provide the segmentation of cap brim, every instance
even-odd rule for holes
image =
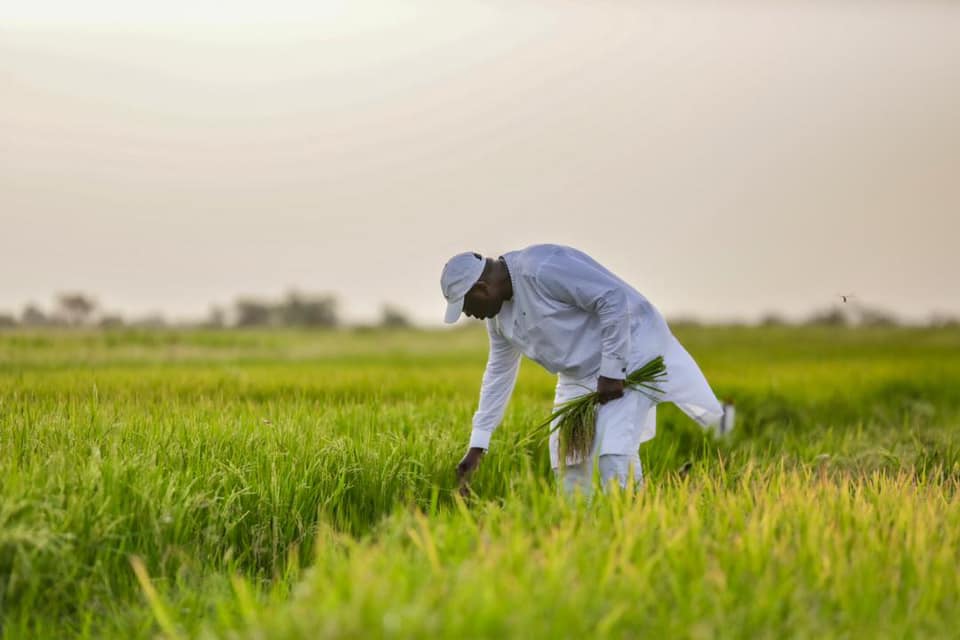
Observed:
[[[464,302],[463,298],[449,302],[447,308],[444,319],[445,323],[450,324],[456,323],[461,314]]]

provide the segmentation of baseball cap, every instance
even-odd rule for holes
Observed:
[[[485,260],[480,254],[472,252],[465,252],[454,256],[445,264],[441,277],[441,286],[442,292],[448,303],[444,321],[449,324],[455,323],[462,312],[465,296],[481,277],[485,264]]]

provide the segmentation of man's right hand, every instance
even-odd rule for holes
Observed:
[[[479,465],[481,457],[485,454],[485,449],[478,447],[472,447],[466,454],[459,463],[457,467],[457,479],[461,496],[466,497],[470,494],[468,484],[468,482],[471,475]]]

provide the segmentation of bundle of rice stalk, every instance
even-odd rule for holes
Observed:
[[[592,451],[596,430],[596,416],[599,397],[595,390],[559,405],[546,421],[536,427],[535,431],[547,429],[548,435],[558,429],[560,460],[564,462],[571,454],[579,459],[587,459]],[[624,383],[625,388],[637,390],[656,400],[656,395],[664,393],[657,385],[666,375],[667,370],[662,356],[657,356],[627,376]]]

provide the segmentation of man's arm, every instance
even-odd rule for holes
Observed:
[[[461,485],[461,493],[465,488],[464,483],[479,464],[480,459],[489,445],[492,434],[501,421],[506,407],[512,394],[518,373],[521,354],[501,335],[488,322],[488,329],[490,344],[488,359],[481,386],[479,406],[473,417],[473,426],[468,451],[457,467],[458,479]]]
[[[597,389],[602,403],[622,396],[627,370],[631,341],[629,303],[624,284],[584,255],[577,252],[556,255],[547,260],[537,273],[537,280],[547,293],[556,299],[566,302],[598,316],[601,324],[601,362]]]

